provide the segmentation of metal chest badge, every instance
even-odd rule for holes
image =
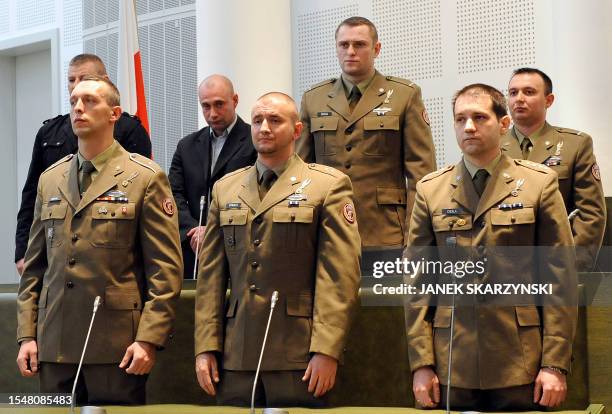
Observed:
[[[525,179],[523,178],[517,180],[515,189],[512,190],[511,193],[512,196],[517,197],[519,193],[522,189],[523,184],[524,186]]]
[[[564,143],[565,142],[561,141],[557,144],[555,154],[555,156],[560,156],[561,154],[561,150],[563,147]]]
[[[376,108],[371,112],[373,112],[378,116],[383,116],[388,112],[389,112],[393,109],[391,108],[382,106],[380,107]],[[394,91],[395,90],[391,89],[386,92],[386,96],[383,102],[383,105],[388,104],[390,103],[390,99],[394,92]]]
[[[313,181],[309,178],[308,178],[302,182],[299,187],[295,190],[294,194],[291,194],[288,198],[289,201],[300,202],[298,201],[306,200],[307,198],[306,194],[303,193],[305,188]]]

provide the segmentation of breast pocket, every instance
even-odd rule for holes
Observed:
[[[399,140],[399,116],[369,116],[364,118],[364,133],[362,150],[365,155],[378,156],[389,154],[395,146],[389,141],[394,140]]]
[[[509,210],[503,210],[495,209],[491,210],[491,220],[492,230],[491,241],[497,246],[527,246],[533,244],[534,236],[535,213],[533,207],[527,206],[521,209]],[[495,249],[499,254],[508,255],[520,255],[524,253],[524,249],[507,249]]]
[[[132,246],[135,238],[136,227],[135,222],[135,203],[123,203],[100,202],[92,204],[92,227],[91,242],[94,246],[110,248],[124,248]]]
[[[220,210],[220,225],[223,233],[226,252],[231,254],[245,249],[246,243],[246,227],[248,215],[248,210],[244,209],[232,209],[228,210]]]
[[[61,201],[59,202],[47,203],[42,205],[41,212],[41,221],[44,225],[47,245],[52,248],[61,246],[64,240],[64,231],[63,226],[64,224],[68,206],[66,202]]]
[[[471,214],[446,215],[442,214],[434,214],[432,217],[432,225],[439,245],[447,246],[447,237],[451,235],[451,234],[457,238],[456,244],[462,246],[467,246],[471,245],[471,231],[473,227],[473,219]]]
[[[290,252],[296,252],[301,240],[305,240],[308,236],[308,231],[314,219],[314,207],[310,206],[290,207],[278,206],[273,209],[273,215],[274,231],[282,242],[284,242],[283,246]]]
[[[334,155],[337,151],[336,134],[339,122],[339,118],[335,117],[314,117],[310,119],[311,132],[314,136],[315,148],[315,152],[317,156],[322,155]]]

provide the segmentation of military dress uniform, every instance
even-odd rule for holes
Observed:
[[[315,162],[331,166],[347,174],[354,185],[356,210],[359,217],[359,227],[364,247],[377,246],[400,246],[404,244],[417,181],[435,169],[435,152],[428,118],[421,96],[420,88],[410,81],[390,76],[384,76],[377,72],[351,112],[345,91],[342,78],[328,80],[314,86],[303,94],[300,117],[304,127],[301,138],[296,143],[298,154],[307,162]]]
[[[260,200],[257,167],[248,167],[229,174],[218,180],[214,187],[203,247],[200,254],[195,317],[195,353],[218,352],[221,356],[224,373],[249,372],[243,384],[221,378],[218,403],[237,405],[249,404],[254,371],[256,370],[270,308],[270,299],[274,290],[279,291],[279,299],[273,316],[261,369],[267,405],[317,405],[301,379],[313,353],[321,353],[341,360],[350,324],[356,309],[359,278],[360,241],[353,204],[351,183],[347,176],[332,168],[303,162],[297,155],[292,155],[282,173],[264,197]],[[282,383],[274,382],[274,373],[294,372],[294,381]],[[237,389],[244,389],[243,398],[224,398],[225,394],[234,397]],[[231,295],[226,303],[226,290],[229,286]]]
[[[37,133],[32,152],[32,158],[26,180],[23,187],[21,203],[17,218],[15,262],[23,258],[27,247],[29,233],[33,218],[37,186],[40,175],[50,166],[69,154],[77,153],[77,138],[72,129],[69,113],[45,121]],[[114,137],[128,152],[137,153],[149,158],[151,157],[151,142],[147,132],[138,119],[124,112],[116,123],[114,130]]]
[[[558,175],[559,189],[563,197],[567,214],[578,208],[578,213],[571,221],[572,232],[577,249],[578,259],[578,269],[582,271],[589,271],[593,269],[603,240],[606,222],[606,207],[599,167],[594,156],[592,138],[587,134],[570,129],[552,126],[546,122],[542,129],[533,136],[529,137],[532,141],[533,146],[528,156],[528,160],[546,165],[555,171]],[[513,158],[523,158],[516,127],[514,127],[502,139],[502,152]]]
[[[511,283],[516,282],[537,283],[544,273],[556,292],[562,292],[564,298],[572,298],[571,303],[551,301],[538,309],[536,302],[499,305],[482,302],[486,297],[478,295],[464,297],[464,302],[456,309],[453,347],[452,390],[492,390],[507,389],[510,394],[522,385],[523,404],[511,401],[506,405],[479,407],[461,406],[463,400],[451,397],[451,405],[457,409],[511,410],[532,409],[533,384],[541,366],[569,370],[577,315],[576,302],[575,260],[571,252],[572,236],[555,175],[549,168],[528,161],[514,160],[502,155],[479,198],[470,174],[463,162],[428,175],[417,184],[417,196],[411,222],[406,255],[418,246],[446,246],[450,236],[459,248],[469,248],[473,260],[486,260],[485,272],[476,283]],[[449,336],[451,307],[429,306],[407,304],[405,309],[410,366],[413,371],[425,366],[432,366],[442,384],[447,386]],[[536,245],[555,249],[562,254],[553,254],[539,261],[532,254]],[[494,399],[501,405],[503,392]],[[519,246],[514,249],[499,246]]]
[[[43,173],[39,182],[33,223],[18,295],[18,341],[33,339],[37,340],[42,392],[70,392],[72,382],[69,378],[60,380],[45,372],[47,363],[73,370],[72,379],[76,373],[96,296],[101,296],[102,303],[95,319],[84,360],[85,383],[90,400],[121,403],[144,403],[144,376],[128,375],[117,367],[129,345],[136,341],[148,342],[162,349],[170,335],[182,279],[182,261],[175,205],[166,175],[153,161],[139,155],[127,153],[116,141],[104,153],[107,160],[82,197],[79,191],[79,164],[75,155],[66,156]],[[109,380],[97,375],[88,376],[88,367],[110,365],[117,371]],[[129,385],[140,387],[140,391],[130,394]]]

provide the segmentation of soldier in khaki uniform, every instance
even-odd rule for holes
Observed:
[[[360,241],[353,204],[351,183],[346,175],[330,167],[304,163],[294,152],[294,141],[300,137],[301,127],[294,101],[283,93],[269,93],[259,98],[252,111],[252,139],[258,154],[256,165],[226,175],[215,184],[200,261],[197,288],[195,346],[197,375],[200,385],[209,395],[216,395],[220,404],[249,405],[253,380],[262,344],[273,291],[280,293],[272,320],[256,393],[256,404],[268,406],[321,406],[324,402],[319,398],[334,386],[336,372],[356,306],[359,276]],[[229,303],[226,299],[226,288],[230,288]]]
[[[562,251],[564,246],[572,246],[571,232],[557,183],[556,174],[546,167],[529,161],[513,160],[500,153],[500,140],[509,125],[504,96],[488,85],[469,85],[457,93],[454,104],[455,131],[464,158],[459,163],[428,175],[417,184],[417,195],[409,232],[407,255],[412,246],[445,246],[450,236],[458,247],[471,247],[488,260],[482,282],[498,281],[536,283],[545,272],[565,296],[575,299],[575,263],[573,254],[552,255],[552,260],[534,260],[532,255],[511,255],[511,251],[499,249],[499,246],[546,246]],[[527,410],[537,408],[536,402],[542,406],[553,407],[561,403],[566,395],[566,374],[569,369],[577,314],[574,302],[543,306],[539,309],[534,305],[511,306],[479,305],[476,296],[473,301],[456,309],[451,394],[450,399],[453,409],[490,411]],[[406,307],[407,335],[415,398],[419,406],[430,407],[445,403],[447,379],[450,318],[451,309],[447,306],[417,306],[413,304]],[[490,252],[497,247],[499,252],[508,254],[496,256]]]
[[[146,378],[154,363],[156,350],[164,346],[170,334],[182,278],[182,260],[175,206],[167,178],[159,166],[143,156],[127,153],[113,138],[113,126],[121,113],[118,90],[106,78],[88,76],[74,88],[70,98],[72,127],[78,138],[79,151],[77,155],[69,155],[46,170],[40,178],[34,216],[18,298],[18,340],[21,345],[17,362],[23,376],[39,375],[41,392],[70,393],[85,339],[95,298],[99,296],[102,302],[94,323],[77,390],[77,404],[144,404]]]
[[[547,111],[554,101],[552,80],[543,72],[532,68],[521,68],[514,72],[509,84],[509,107],[514,123],[513,129],[502,138],[502,152],[513,158],[520,158],[547,165],[558,174],[559,188],[564,200],[567,213],[579,210],[571,222],[572,232],[577,249],[578,269],[582,271],[589,271],[593,269],[603,240],[606,222],[606,207],[599,167],[594,156],[592,139],[588,134],[570,129],[552,126],[546,122]]]
[[[369,20],[362,17],[353,17],[341,22],[336,31],[336,51],[342,71],[341,77],[321,82],[304,93],[301,105],[301,120],[304,126],[301,139],[297,143],[297,152],[306,162],[315,162],[331,166],[347,174],[354,185],[356,209],[360,220],[359,227],[364,247],[403,246],[413,203],[416,182],[435,168],[435,154],[428,117],[421,96],[420,88],[411,81],[389,76],[384,76],[375,70],[374,63],[381,47],[375,26]]]

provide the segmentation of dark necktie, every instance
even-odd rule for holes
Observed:
[[[80,182],[81,195],[85,193],[90,185],[92,180],[91,177],[91,173],[96,169],[91,161],[86,160],[81,163],[82,176],[81,183]]]
[[[479,197],[481,197],[484,190],[486,186],[486,181],[489,175],[489,173],[484,169],[479,169],[473,178],[473,181],[474,187]]]
[[[349,96],[349,109],[351,114],[358,103],[361,97],[361,93],[358,87],[354,86],[351,91],[351,92]]]
[[[528,137],[524,137],[522,142],[521,143],[521,147],[523,159],[528,159],[532,148],[532,144],[530,139]]]
[[[275,181],[277,177],[276,174],[273,170],[267,170],[262,174],[262,178],[261,183],[259,187],[259,191],[260,199],[262,200],[270,189]]]

